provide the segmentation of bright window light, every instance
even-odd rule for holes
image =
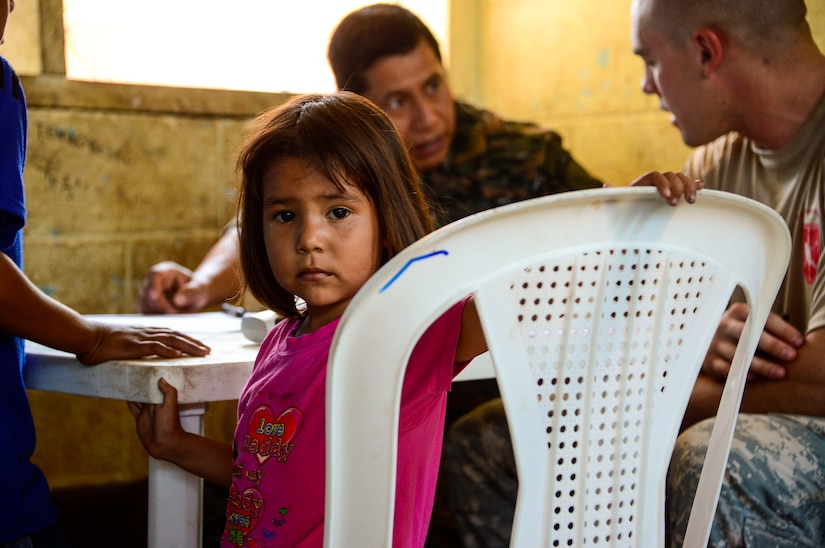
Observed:
[[[352,10],[372,2],[352,0],[299,0],[291,2],[280,0],[145,0],[141,2],[123,2],[115,0],[64,0],[64,17],[67,77],[77,80],[187,87],[275,92],[330,92],[335,90],[335,83],[326,58],[329,36],[339,20]],[[421,17],[436,35],[447,59],[448,0],[409,0],[400,3]]]

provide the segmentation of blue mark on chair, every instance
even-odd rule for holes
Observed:
[[[382,293],[392,285],[413,263],[419,261],[431,258],[438,255],[448,255],[449,253],[445,250],[438,250],[424,255],[412,258],[379,290],[379,294]]]

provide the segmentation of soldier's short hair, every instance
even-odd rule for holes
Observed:
[[[441,56],[438,43],[431,31],[415,14],[403,7],[394,4],[378,3],[361,8],[349,14],[339,23],[330,40],[328,51],[328,58],[335,77],[338,88],[363,95],[367,90],[367,83],[364,74],[375,62],[384,57],[409,53],[423,40],[432,48],[437,58],[441,63]]]

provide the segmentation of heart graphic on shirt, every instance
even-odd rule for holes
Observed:
[[[295,407],[286,408],[277,418],[269,405],[263,404],[253,412],[248,423],[249,451],[254,454],[259,464],[262,464],[274,455],[283,461],[291,450],[291,442],[300,431],[303,421],[302,413]]]
[[[233,484],[230,489],[227,507],[227,523],[224,538],[228,538],[231,544],[238,546],[244,546],[244,540],[249,532],[253,530],[264,516],[265,505],[263,497],[257,489],[249,488],[239,495]]]

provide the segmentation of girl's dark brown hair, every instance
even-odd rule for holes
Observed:
[[[246,136],[239,153],[236,167],[240,178],[238,210],[241,267],[246,286],[261,303],[285,317],[300,317],[293,296],[276,281],[269,264],[263,233],[263,201],[262,182],[265,171],[274,163],[288,158],[306,161],[339,187],[348,184],[360,189],[370,200],[375,209],[384,250],[382,255],[383,263],[433,229],[433,222],[416,171],[392,122],[381,110],[363,97],[346,91],[328,95],[299,95],[284,104],[258,116],[246,130]]]

